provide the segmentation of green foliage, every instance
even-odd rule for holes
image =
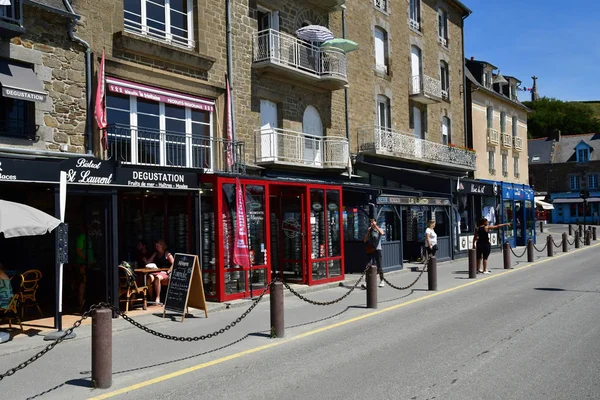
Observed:
[[[531,138],[538,138],[550,136],[555,129],[559,129],[563,135],[593,133],[600,133],[600,120],[597,115],[595,109],[590,104],[574,102],[565,102],[552,98],[545,97],[535,102],[524,102],[525,105],[534,111],[528,117],[528,136]]]

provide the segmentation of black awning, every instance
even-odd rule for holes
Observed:
[[[11,62],[7,60],[0,60],[0,83],[2,86],[2,95],[5,97],[28,101],[41,102],[45,102],[47,98],[47,94],[44,90],[43,83],[38,78],[32,68],[25,67]]]

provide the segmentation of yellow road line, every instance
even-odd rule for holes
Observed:
[[[207,362],[190,367],[148,380],[114,391],[103,394],[89,399],[90,400],[100,400],[109,398],[136,390],[157,383],[172,379],[183,375],[192,372],[235,359],[307,337],[378,315],[444,294],[448,293],[482,282],[531,267],[585,250],[595,247],[600,246],[600,243],[575,250],[568,253],[562,253],[553,257],[537,261],[532,263],[483,278],[478,279],[464,284],[402,303],[355,317],[329,325],[288,338],[268,344],[260,346]]]

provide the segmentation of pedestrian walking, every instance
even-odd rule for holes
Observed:
[[[367,253],[369,254],[371,263],[375,263],[377,265],[378,273],[380,277],[379,287],[385,287],[382,265],[382,246],[381,241],[382,237],[386,232],[378,226],[375,218],[370,218],[370,224],[367,234],[365,235],[364,242],[367,243]]]
[[[478,273],[490,274],[487,268],[487,261],[491,251],[491,243],[489,239],[489,230],[497,229],[505,226],[509,226],[511,223],[507,223],[489,226],[487,218],[482,218],[479,222],[478,227],[475,232],[473,242],[473,246],[476,250],[478,269]],[[483,270],[480,266],[483,261]]]
[[[437,235],[434,229],[436,224],[435,220],[429,220],[427,226],[425,233],[425,255],[426,255],[424,263],[426,264],[428,262],[429,258],[435,256],[438,248],[437,243]]]

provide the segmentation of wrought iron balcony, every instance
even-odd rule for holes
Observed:
[[[21,35],[26,32],[23,23],[23,0],[11,0],[10,5],[0,6],[0,37],[5,38],[12,38]]]
[[[410,134],[405,133],[401,133],[391,129],[376,126],[370,127],[359,128],[358,133],[359,152],[375,154],[381,156],[395,158],[413,162],[440,165],[467,170],[475,170],[475,165],[476,155],[474,151],[416,138]]]
[[[512,136],[510,134],[506,133],[502,133],[501,136],[502,147],[510,148],[514,147],[513,146]]]
[[[256,69],[261,69],[299,82],[308,83],[330,90],[338,90],[348,83],[347,74],[347,56],[343,51],[333,48],[323,49],[290,35],[271,29],[258,32],[254,37],[253,50],[253,64]]]
[[[441,81],[423,74],[419,75],[410,76],[409,87],[409,93],[412,100],[425,104],[431,104],[440,102],[442,98],[442,92]]]
[[[519,151],[521,151],[523,148],[523,139],[517,136],[513,136],[513,144],[514,150]]]
[[[345,137],[337,136],[317,136],[291,130],[270,128],[255,130],[254,135],[255,161],[257,165],[267,165],[272,164],[327,169],[344,169],[348,167],[349,153],[348,141]]]
[[[487,143],[490,144],[495,145],[499,144],[499,132],[496,130],[492,128],[487,128]]]
[[[245,142],[235,142],[204,136],[189,134],[182,132],[169,132],[126,126],[112,125],[107,128],[108,148],[108,155],[110,159],[127,164],[202,169],[206,172],[226,172],[243,173],[245,169]],[[231,163],[227,160],[231,156]]]

